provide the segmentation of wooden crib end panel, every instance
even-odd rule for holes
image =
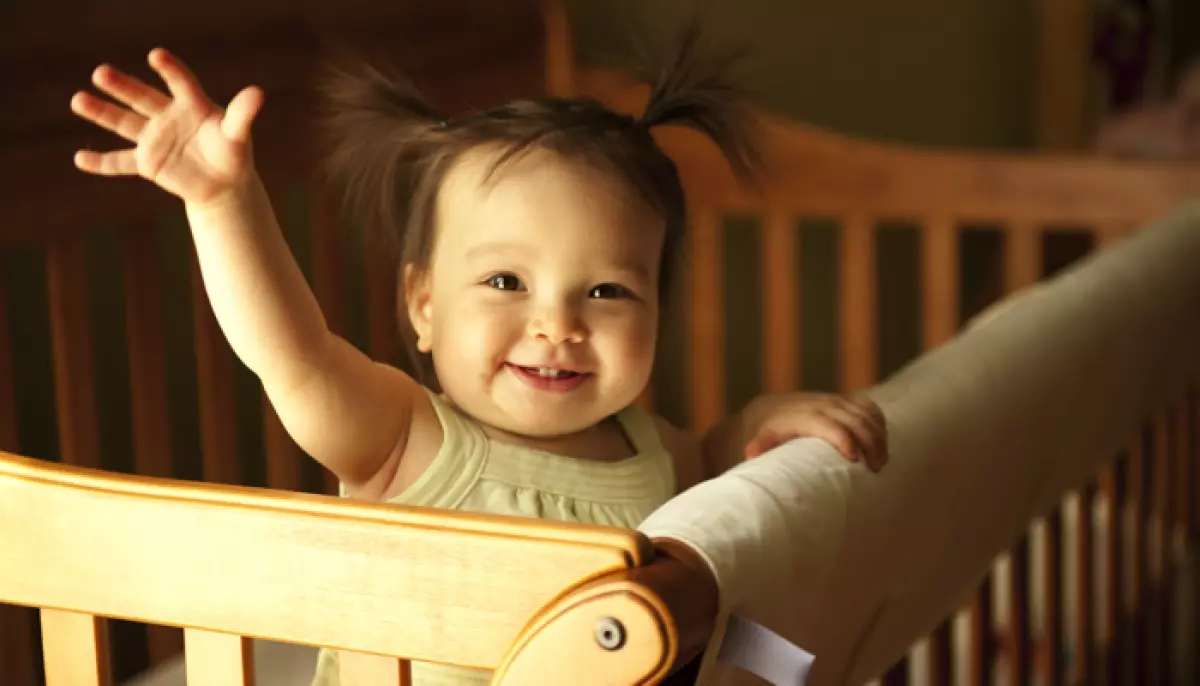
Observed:
[[[266,494],[251,489],[200,484],[183,487],[148,478],[105,476],[0,454],[0,529],[8,532],[5,555],[16,562],[0,566],[0,601],[137,621],[494,669],[530,618],[547,602],[584,580],[648,561],[647,542],[633,531],[355,503],[325,496]]]

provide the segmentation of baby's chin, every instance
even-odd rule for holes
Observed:
[[[489,424],[505,432],[534,439],[556,439],[573,436],[593,428],[615,412],[591,411],[570,413],[570,417],[563,417],[564,412],[544,411],[531,411],[523,412],[510,410],[495,417]]]
[[[497,430],[517,436],[533,439],[554,440],[573,436],[593,428],[624,408],[616,404],[591,401],[560,403],[515,402],[489,398],[483,402],[459,404],[460,408],[477,420]]]

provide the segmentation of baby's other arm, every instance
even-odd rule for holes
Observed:
[[[241,361],[257,375],[288,433],[304,450],[332,471],[356,497],[381,498],[398,479],[401,456],[411,453],[431,458],[441,441],[441,430],[427,397],[416,382],[397,369],[377,363],[329,331],[322,312],[287,245],[266,192],[251,162],[250,126],[262,103],[262,95],[255,87],[242,90],[224,110],[210,100],[185,65],[162,48],[151,52],[148,61],[168,86],[170,96],[106,65],[95,70],[94,83],[128,109],[80,91],[71,101],[74,112],[134,143],[136,148],[102,153],[82,151],[75,156],[78,168],[99,175],[141,175],[184,201],[206,291],[221,329]]]

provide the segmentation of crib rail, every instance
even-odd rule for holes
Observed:
[[[1105,249],[1133,229],[1200,195],[1200,166],[1180,164],[1144,164],[1068,155],[1024,155],[925,149],[865,140],[763,115],[761,121],[768,181],[757,187],[738,182],[714,145],[693,131],[662,131],[657,136],[677,164],[690,199],[690,241],[682,285],[687,291],[681,338],[686,349],[686,421],[701,431],[737,407],[726,370],[755,354],[762,359],[756,393],[811,387],[803,377],[805,285],[805,222],[817,219],[835,225],[835,246],[821,255],[837,264],[831,285],[836,295],[833,388],[853,393],[881,379],[881,300],[896,283],[881,283],[880,244],[897,225],[915,234],[917,354],[943,344],[989,302],[1031,286],[1091,250]],[[1195,639],[1199,626],[1181,624],[1164,601],[1183,580],[1198,536],[1194,500],[1200,492],[1197,408],[1194,389],[1157,417],[1147,418],[1146,434],[1047,517],[1031,524],[1029,536],[1003,555],[962,612],[949,619],[883,678],[886,683],[1053,684],[1172,683],[1182,668],[1171,662],[1170,643],[1183,632]],[[581,87],[624,112],[639,112],[647,92],[616,72],[587,74]],[[964,280],[967,242],[982,225],[991,235],[990,279],[971,294]],[[757,252],[757,262],[743,257],[736,277],[759,282],[748,303],[742,290],[730,304],[726,271],[736,268],[732,251]],[[759,349],[730,350],[746,333],[741,310],[758,308]],[[1048,248],[1063,234],[1075,240],[1066,255]],[[738,234],[753,236],[731,248]]]
[[[104,616],[184,628],[189,684],[247,684],[251,668],[246,636],[351,650],[342,662],[367,684],[401,684],[405,658],[500,670],[496,683],[531,683],[530,675],[554,674],[568,664],[579,679],[625,677],[632,683],[661,678],[676,655],[674,626],[660,596],[628,575],[653,556],[646,539],[631,531],[408,508],[353,504],[333,498],[115,475],[62,466],[0,453],[0,601],[40,608],[47,682],[50,686],[110,683]],[[593,625],[607,617],[625,636],[618,646],[598,644]]]
[[[1200,167],[1143,166],[1089,159],[931,152],[863,142],[766,119],[771,180],[766,188],[751,189],[736,183],[712,146],[688,131],[661,136],[678,164],[693,202],[687,276],[688,414],[692,427],[710,427],[731,409],[725,381],[730,358],[726,345],[736,329],[724,320],[727,231],[730,217],[756,217],[762,349],[760,391],[783,391],[805,387],[799,368],[802,357],[801,221],[813,217],[827,218],[837,225],[837,389],[859,391],[880,380],[880,296],[878,248],[887,220],[905,222],[918,233],[919,349],[927,351],[951,338],[964,322],[962,244],[968,224],[986,222],[1000,238],[999,263],[990,300],[1029,287],[1066,264],[1045,253],[1052,231],[1066,229],[1093,250],[1106,248],[1134,227],[1200,195]],[[1029,536],[997,560],[996,573],[984,582],[956,622],[951,618],[915,649],[913,664],[902,662],[883,678],[886,683],[1053,684],[1170,683],[1181,678],[1172,644],[1182,630],[1195,641],[1196,625],[1182,626],[1166,602],[1176,582],[1196,583],[1183,566],[1193,553],[1198,531],[1193,502],[1200,490],[1196,476],[1198,419],[1194,391],[1148,422],[1145,433],[1107,468],[1065,500],[1061,509],[1032,524]]]
[[[1193,391],[1148,421],[1145,432],[1091,483],[1083,484],[1054,512],[1031,526],[1030,536],[997,560],[996,574],[984,582],[963,614],[956,647],[954,624],[948,622],[933,633],[915,658],[920,669],[902,663],[887,677],[886,683],[979,684],[1073,683],[1174,683],[1172,643],[1182,630],[1194,638],[1197,626],[1178,627],[1167,601],[1176,582],[1196,583],[1182,576],[1198,541],[1194,501],[1200,490],[1194,467],[1200,460],[1195,438],[1200,422]],[[729,410],[725,371],[730,368],[725,332],[736,329],[722,319],[727,309],[721,275],[725,267],[722,213],[708,204],[714,197],[698,193],[706,204],[693,207],[687,325],[690,424],[702,429],[719,421]],[[793,217],[770,203],[762,213],[759,292],[763,314],[761,391],[782,391],[804,388],[799,371],[802,334],[798,329],[800,231]],[[864,389],[879,379],[879,285],[876,268],[878,230],[870,216],[857,211],[840,222],[838,262],[838,387],[846,392]],[[920,224],[920,338],[922,350],[930,350],[952,337],[961,326],[960,226],[944,217]],[[1049,276],[1044,251],[1047,226],[1022,219],[1001,226],[1002,246],[997,292],[1011,294]],[[1126,232],[1128,223],[1110,221],[1076,231],[1096,249],[1104,249]]]

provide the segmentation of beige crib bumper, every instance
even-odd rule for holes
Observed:
[[[878,675],[956,608],[989,570],[996,556],[1018,540],[1031,521],[1089,478],[1195,375],[1200,365],[1200,204],[1192,204],[1040,286],[1012,297],[967,328],[959,337],[926,355],[869,392],[888,416],[892,461],[880,476],[840,460],[831,448],[816,440],[798,440],[675,497],[642,525],[643,533],[687,541],[708,559],[720,581],[724,610],[765,624],[816,656],[809,684],[857,684]],[[717,635],[709,649],[700,684],[739,684],[739,672],[714,660],[721,637]]]

